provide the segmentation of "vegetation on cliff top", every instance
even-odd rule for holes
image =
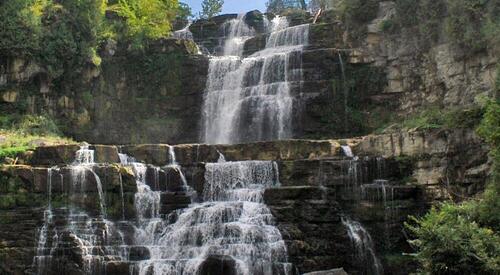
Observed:
[[[62,1],[42,0],[11,0],[0,2],[0,56],[17,56],[33,58],[46,68],[50,78],[57,78],[65,72],[77,72],[86,64],[100,65],[100,58],[97,53],[100,46],[108,39],[112,38],[132,42],[138,49],[150,40],[169,36],[172,28],[172,21],[176,19],[177,13],[186,17],[185,4],[179,8],[178,0],[120,0],[116,4],[108,6],[106,0],[91,0],[87,1],[69,0]]]

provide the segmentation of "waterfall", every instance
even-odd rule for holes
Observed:
[[[75,160],[71,166],[67,167],[71,176],[71,187],[67,190],[68,202],[66,207],[53,210],[51,200],[54,175],[62,172],[57,168],[48,168],[47,181],[47,190],[49,198],[47,208],[44,213],[44,224],[40,230],[36,254],[33,265],[36,270],[37,274],[52,274],[55,268],[59,268],[56,255],[64,254],[68,246],[76,245],[75,249],[78,249],[82,259],[82,269],[85,274],[105,274],[105,262],[115,259],[128,260],[127,251],[124,241],[122,232],[116,227],[114,223],[106,219],[106,206],[103,188],[100,178],[93,170],[94,164],[94,150],[90,150],[88,145],[84,145],[76,152]],[[93,199],[92,186],[88,186],[89,182],[95,183],[99,209],[97,219],[89,214],[85,208],[94,204],[88,199]],[[64,183],[64,178],[60,173],[61,187]]]
[[[277,182],[276,166],[271,162],[247,161],[249,162],[224,162],[207,164],[205,176],[206,184],[203,194],[204,202],[192,204],[189,208],[178,211],[176,221],[156,231],[162,233],[153,239],[150,247],[151,253],[151,259],[138,263],[138,274],[199,274],[204,262],[208,257],[221,255],[228,256],[234,263],[234,267],[238,274],[277,274],[276,270],[280,270],[281,274],[291,274],[291,265],[286,262],[286,248],[279,231],[273,224],[273,219],[269,209],[262,202],[262,195],[265,188],[275,186]]]
[[[192,24],[192,22],[188,22],[188,23],[183,29],[175,31],[172,36],[174,38],[178,39],[193,40],[193,35],[189,29]]]
[[[255,31],[245,23],[245,19],[244,15],[240,14],[237,18],[229,21],[225,23],[222,27],[224,30],[226,35],[226,39],[224,43],[223,52],[224,56],[240,56],[243,54],[243,50],[245,42],[253,36],[255,35]]]
[[[383,274],[383,269],[379,259],[377,258],[371,236],[367,230],[358,222],[346,217],[343,217],[342,220],[343,225],[347,228],[348,234],[352,242],[355,249],[356,255],[358,262],[358,266],[365,267],[366,274],[370,274],[377,275]]]
[[[47,171],[47,194],[48,192],[47,201],[47,208],[44,212],[44,223],[42,227],[39,231],[38,242],[33,264],[38,274],[42,274],[50,267],[51,255],[47,254],[46,247],[48,241],[49,235],[49,227],[51,226],[53,219],[52,202],[51,204],[52,196],[52,183],[53,171],[57,168],[49,168]]]
[[[291,94],[291,84],[302,81],[301,58],[301,53],[304,47],[308,43],[309,25],[304,25],[289,27],[286,18],[277,16],[268,27],[270,32],[265,49],[246,57],[242,57],[244,44],[255,32],[246,24],[243,15],[237,18],[228,22],[226,28],[230,29],[224,45],[224,56],[211,57],[203,108],[203,120],[204,130],[201,138],[206,142],[212,144],[229,144],[241,142],[283,139],[292,138],[292,118],[293,98]]]
[[[350,158],[354,158],[355,157],[350,146],[344,145],[345,146],[341,146],[341,147],[343,151],[345,156]]]

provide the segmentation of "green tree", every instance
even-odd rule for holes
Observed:
[[[41,27],[41,15],[44,5],[43,1],[31,0],[11,0],[7,1],[0,1],[0,55],[10,56],[27,55],[31,55],[39,48],[40,38],[42,34]]]
[[[219,14],[222,10],[222,8],[224,4],[224,0],[203,0],[202,5],[202,10],[200,16],[202,18],[207,18],[209,19]]]
[[[90,0],[86,1],[74,0],[62,0],[55,4],[48,4],[44,10],[42,18],[42,27],[43,33],[39,55],[40,62],[47,67],[49,74],[52,78],[57,78],[65,72],[71,72],[78,71],[84,64],[91,63],[99,66],[100,60],[96,53],[96,49],[99,43],[99,36],[102,26],[106,5],[106,0]]]
[[[286,10],[293,9],[303,9],[303,10],[307,9],[307,4],[305,0],[270,0],[266,3],[267,11],[270,12],[277,13],[281,13]]]
[[[126,36],[135,40],[136,41],[142,41],[146,39],[156,39],[167,36],[170,32],[172,27],[171,22],[175,19],[178,8],[178,0],[119,0],[118,5],[113,5],[110,9],[115,11],[126,20]]]
[[[176,17],[177,20],[181,20],[185,21],[192,17],[193,16],[191,8],[188,4],[180,2],[178,8],[177,12]]]

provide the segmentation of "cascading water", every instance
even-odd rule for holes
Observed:
[[[188,22],[188,23],[183,29],[175,31],[172,36],[174,38],[178,39],[193,40],[193,35],[189,29],[192,24],[192,22]]]
[[[229,162],[207,163],[205,177],[206,183],[203,193],[204,202],[192,204],[189,208],[177,211],[175,223],[159,222],[153,225],[149,224],[145,228],[148,237],[137,241],[149,248],[151,259],[138,262],[135,269],[138,274],[199,274],[205,260],[210,256],[228,255],[233,262],[238,274],[276,274],[278,269],[281,274],[291,274],[291,264],[286,263],[286,250],[285,245],[277,228],[273,226],[272,216],[269,210],[262,202],[262,196],[264,189],[278,184],[277,166],[272,162],[251,161],[245,162]]]
[[[304,25],[289,27],[286,18],[277,16],[270,25],[270,32],[265,49],[245,58],[242,57],[244,42],[250,38],[254,31],[244,23],[244,17],[240,16],[230,21],[226,27],[230,30],[224,46],[224,56],[214,57],[210,59],[209,71],[203,109],[203,117],[204,130],[201,138],[206,142],[212,144],[228,144],[241,142],[284,139],[292,137],[292,118],[293,98],[290,92],[292,82],[300,82],[302,78],[301,61],[301,53],[304,47],[308,43],[309,25]]]
[[[54,267],[58,266],[55,255],[65,254],[70,243],[76,245],[82,260],[82,270],[87,274],[105,274],[105,262],[115,259],[120,260],[127,260],[127,249],[124,244],[123,235],[113,222],[106,219],[106,207],[103,189],[101,181],[97,174],[93,171],[94,161],[94,151],[89,149],[88,145],[84,145],[77,151],[74,163],[68,167],[71,177],[71,186],[67,192],[68,200],[67,207],[57,209],[57,213],[52,207],[52,181],[56,175],[60,175],[61,185],[65,182],[59,168],[48,169],[47,181],[48,195],[48,205],[45,213],[44,224],[40,231],[37,250],[33,266],[38,274],[52,274]],[[89,181],[95,183],[99,203],[98,218],[93,218],[84,208],[88,203],[87,199],[93,200],[89,190],[94,189],[88,185]],[[88,174],[93,177],[92,181],[88,178]]]
[[[366,229],[358,222],[350,219],[351,218],[343,217],[342,222],[347,229],[349,237],[351,240],[355,249],[359,267],[364,267],[365,274],[378,275],[383,274],[383,269],[381,264],[375,253],[373,242],[370,235]]]

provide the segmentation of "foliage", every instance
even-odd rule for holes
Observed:
[[[426,47],[438,42],[443,34],[460,49],[466,54],[471,54],[488,48],[498,53],[500,52],[500,1],[494,0],[422,0],[418,1],[410,0],[396,0],[396,12],[395,23],[404,28],[409,28],[418,27],[420,36]]]
[[[424,270],[432,274],[498,274],[500,270],[500,237],[493,230],[482,227],[469,217],[468,212],[469,205],[442,204],[440,208],[434,208],[421,219],[414,219],[415,225],[411,225],[407,224],[407,227],[419,238],[411,242],[419,248],[418,258]]]
[[[491,178],[484,194],[476,200],[470,200],[460,204],[446,203],[439,208],[434,208],[426,215],[419,219],[413,218],[414,224],[406,224],[415,235],[417,239],[411,242],[420,250],[417,257],[422,265],[423,271],[434,274],[500,274],[500,237],[498,233],[500,229],[500,102],[492,100],[487,104],[483,119],[478,129],[478,133],[492,146],[490,154],[493,160],[493,170]]]
[[[178,6],[178,9],[176,15],[176,19],[186,21],[193,16],[191,8],[188,4],[180,2]]]
[[[43,33],[39,55],[39,60],[46,66],[50,76],[55,79],[60,76],[65,72],[78,72],[77,68],[81,68],[85,64],[89,63],[100,64],[100,59],[95,52],[97,48],[105,10],[105,0],[93,0],[89,1],[69,0],[64,0],[57,4],[48,4],[45,8],[42,17],[42,23]]]
[[[467,128],[474,128],[480,124],[485,109],[481,107],[474,107],[466,109],[460,108],[455,108],[443,109],[439,107],[430,107],[420,111],[419,113],[411,115],[401,120],[398,118],[394,118],[386,124],[392,130],[398,130],[403,129],[407,130],[412,129],[424,130],[429,129],[444,129]],[[382,132],[385,130],[381,129],[377,132]],[[385,129],[386,132],[389,129]]]
[[[448,16],[446,19],[446,27],[445,29],[449,37],[461,48],[467,51],[471,51],[476,52],[484,49],[485,45],[485,39],[481,32],[482,24],[484,20],[485,10],[487,3],[485,0],[447,0],[448,12]]]
[[[276,14],[280,14],[287,10],[300,9],[304,10],[308,7],[305,0],[270,0],[266,3],[267,11],[267,12],[276,13]]]
[[[8,55],[12,56],[25,55],[30,55],[39,48],[39,41],[42,34],[41,27],[41,22],[40,9],[42,9],[44,2],[40,0],[9,0],[9,1],[0,1],[0,55]]]
[[[412,27],[417,25],[419,21],[416,15],[416,11],[418,11],[419,7],[419,1],[411,0],[397,0],[395,1],[396,13],[396,20],[404,27]]]
[[[178,0],[119,0],[118,4],[109,8],[115,11],[119,14],[118,15],[124,18],[126,22],[125,36],[132,39],[138,45],[142,44],[147,39],[156,39],[165,37],[171,32],[171,21],[175,19],[176,14],[178,7]]]
[[[391,32],[395,27],[393,20],[389,19],[385,20],[380,23],[380,30],[384,32]]]
[[[222,10],[222,8],[224,4],[224,0],[203,0],[202,5],[202,10],[200,14],[201,19],[202,18],[207,18],[209,19],[219,14]]]
[[[19,154],[24,152],[34,147],[40,142],[53,144],[68,143],[72,143],[72,141],[68,139],[62,138],[58,127],[52,119],[44,116],[35,116],[27,115],[23,116],[13,115],[2,115],[0,118],[0,138],[0,159],[7,157],[13,158]]]

